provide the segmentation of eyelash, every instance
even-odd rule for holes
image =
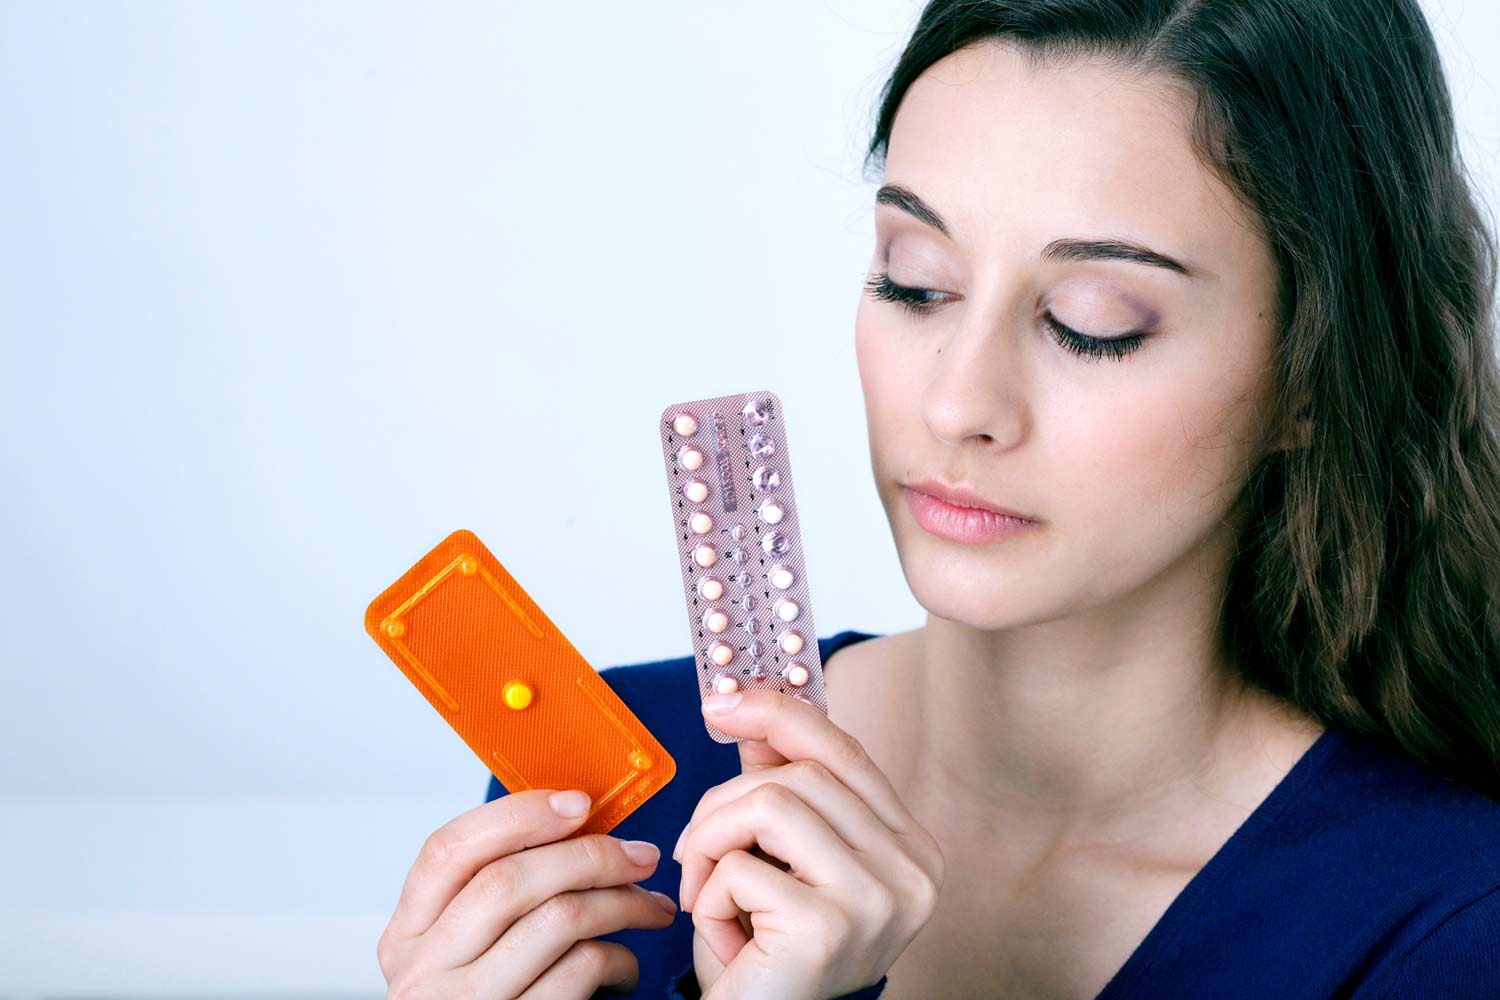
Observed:
[[[1048,312],[1044,319],[1060,346],[1082,357],[1096,359],[1108,356],[1115,360],[1120,360],[1140,347],[1146,335],[1142,333],[1135,333],[1113,338],[1096,338],[1079,333],[1062,324]],[[878,299],[895,303],[914,316],[926,316],[939,304],[926,298],[930,290],[897,285],[891,281],[887,272],[878,272],[865,283],[870,294]]]

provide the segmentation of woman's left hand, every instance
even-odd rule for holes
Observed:
[[[695,971],[706,1000],[741,1000],[752,996],[828,1000],[872,984],[882,978],[932,915],[943,880],[943,858],[935,838],[910,815],[891,783],[858,742],[815,706],[773,690],[743,690],[738,706],[727,714],[706,716],[721,731],[738,737],[743,774],[710,789],[701,799],[673,854],[683,866],[679,905],[693,916]],[[722,695],[705,699],[704,712]]]

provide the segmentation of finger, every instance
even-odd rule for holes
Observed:
[[[403,937],[414,937],[426,931],[480,869],[495,859],[530,847],[566,838],[581,826],[589,810],[577,817],[563,817],[554,812],[549,803],[550,789],[531,789],[505,795],[459,815],[432,833],[423,845],[405,881],[388,932]]]
[[[795,934],[799,932],[795,915],[822,906],[815,890],[798,879],[736,849],[723,857],[704,886],[693,919],[695,929],[722,965],[729,966],[747,946],[757,949],[757,954],[764,958],[770,958],[756,942],[762,935]],[[747,932],[739,917],[742,912],[750,914],[753,934]]]
[[[675,919],[663,909],[653,894],[636,884],[559,893],[526,914],[470,966],[470,973],[480,996],[517,996],[573,947],[574,943],[626,928],[662,929]]]
[[[818,707],[771,689],[751,689],[740,692],[742,698],[729,713],[705,715],[714,725],[728,735],[763,741],[784,761],[816,759],[872,808],[888,827],[903,834],[917,825],[883,771],[873,761],[858,740],[832,722]],[[766,755],[752,747],[742,749],[742,764],[755,770],[767,765],[744,762],[765,760]]]
[[[518,920],[560,893],[628,884],[648,877],[656,866],[656,859],[642,865],[625,853],[623,840],[602,834],[591,834],[524,850],[493,861],[477,872],[425,935],[427,955],[453,968],[469,963],[492,946]]]
[[[748,851],[756,845],[790,866],[789,873],[810,886],[820,887],[832,884],[855,888],[871,880],[855,850],[834,831],[827,821],[795,792],[780,783],[768,782],[703,817],[691,830],[682,847],[682,881],[678,902],[685,911],[693,911],[696,895],[719,861],[733,850]]]
[[[639,984],[638,960],[630,949],[621,944],[593,939],[576,942],[520,995],[516,1000],[588,1000],[600,986],[610,986],[633,993]]]
[[[866,803],[835,777],[817,760],[799,760],[776,768],[738,776],[711,788],[701,797],[685,829],[681,840],[699,819],[764,784],[773,781],[791,789],[821,815],[844,841],[859,850],[874,850],[878,842],[889,839],[894,835]],[[680,840],[674,850],[674,860],[681,860]]]

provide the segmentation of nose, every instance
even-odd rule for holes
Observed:
[[[1027,377],[1025,352],[1019,349],[1019,333],[1009,322],[997,322],[993,314],[984,317],[977,310],[957,320],[950,335],[939,341],[921,398],[922,417],[932,434],[944,444],[1012,448],[1024,438],[1028,423],[1026,396]]]

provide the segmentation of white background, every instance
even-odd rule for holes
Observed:
[[[819,630],[895,631],[920,624],[872,485],[851,334],[872,243],[872,182],[859,171],[879,91],[921,7],[896,0],[785,0],[754,4],[0,4],[0,609],[0,999],[168,993],[384,995],[373,949],[426,834],[482,800],[489,774],[362,630],[364,605],[430,547],[458,526],[474,530],[598,668],[689,652],[654,419],[669,401],[771,388],[786,404]],[[1500,160],[1495,4],[1454,1],[1427,5],[1451,75],[1466,157],[1492,193]]]

